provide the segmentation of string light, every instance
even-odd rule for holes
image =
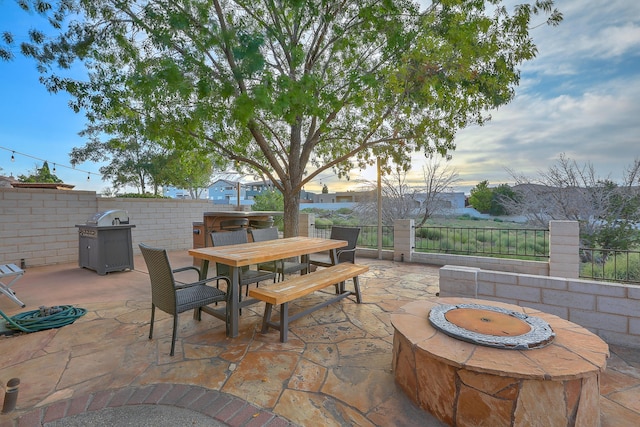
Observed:
[[[37,157],[29,154],[18,152],[14,150],[1,146],[0,145],[0,149],[12,152],[10,161],[15,162],[15,158],[16,154],[24,156],[33,159],[44,162],[48,162],[48,160]],[[99,174],[85,170],[75,168],[75,165],[69,166],[62,164],[60,164],[61,167],[85,173],[87,173],[87,181],[91,181],[90,180],[91,175],[101,176]],[[53,173],[56,173],[57,162],[55,162],[53,168]]]

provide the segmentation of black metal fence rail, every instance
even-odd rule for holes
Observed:
[[[501,228],[472,228],[450,227],[429,227],[415,227],[415,250],[419,252],[430,252],[456,254],[531,259],[549,259],[549,229],[537,229],[517,228],[511,229]]]
[[[359,225],[354,227],[360,228],[360,232],[357,243],[357,247],[377,249],[378,245],[377,241],[378,229],[378,225]],[[382,249],[393,249],[394,245],[394,241],[393,236],[394,230],[393,226],[382,226]],[[325,228],[315,228],[315,237],[328,238],[330,237],[331,227],[329,226]]]
[[[604,249],[586,248],[580,248],[580,258],[581,264],[579,277],[585,279],[589,279],[620,282],[625,283],[640,283],[640,251]]]
[[[514,229],[494,228],[431,227],[415,227],[415,251],[426,252],[528,259],[549,259],[549,230],[520,228]],[[640,284],[640,251],[585,248],[580,248],[580,278],[628,283]],[[369,248],[377,248],[378,225],[359,225],[361,230],[357,244],[358,247]],[[394,249],[394,226],[382,226],[382,249]],[[315,236],[329,238],[331,230],[331,226],[315,229]]]

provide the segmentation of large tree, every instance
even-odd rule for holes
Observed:
[[[50,169],[47,161],[44,161],[43,165],[38,169],[37,165],[30,175],[18,175],[18,181],[22,182],[37,183],[62,183],[63,181],[54,174]]]
[[[528,31],[537,14],[552,25],[562,20],[551,0],[539,0],[507,10],[499,0],[441,0],[424,5],[410,0],[159,0],[144,2],[132,0],[62,0],[54,10],[42,9],[43,0],[21,0],[21,5],[36,5],[58,25],[65,24],[68,11],[77,15],[58,39],[47,42],[36,31],[22,50],[37,59],[46,74],[54,63],[68,68],[76,57],[85,62],[90,80],[81,82],[65,75],[45,75],[44,79],[50,90],[68,90],[75,98],[74,108],[87,110],[90,120],[117,121],[125,114],[143,117],[148,140],[188,141],[183,149],[192,149],[191,141],[199,141],[205,149],[223,156],[237,168],[266,175],[284,195],[285,236],[298,234],[299,191],[327,168],[344,178],[353,168],[373,165],[378,157],[387,165],[407,165],[414,151],[443,154],[455,149],[454,139],[457,129],[488,120],[488,111],[509,102],[519,81],[521,63],[534,57],[537,49]]]
[[[493,196],[493,190],[489,187],[489,183],[487,180],[483,180],[470,190],[469,203],[471,206],[481,213],[490,213],[491,207]]]
[[[389,173],[382,175],[380,181],[381,186],[380,190],[382,201],[380,207],[383,225],[392,225],[394,220],[399,219],[406,219],[415,217],[420,203],[416,197],[418,193],[418,188],[410,186],[407,177],[407,171],[400,167],[396,167]],[[378,204],[377,199],[377,182],[363,182],[363,192],[366,192],[366,196],[359,201],[355,209],[363,221],[370,223],[377,221]]]
[[[420,210],[415,227],[420,227],[424,225],[428,219],[446,210],[446,200],[443,194],[453,192],[453,187],[459,180],[459,176],[457,170],[445,162],[438,158],[431,158],[423,167],[423,178],[424,186],[419,190],[422,198]]]

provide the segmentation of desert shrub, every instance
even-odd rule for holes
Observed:
[[[343,215],[350,215],[353,213],[352,209],[346,208],[340,208],[335,211],[336,214]]]
[[[442,237],[442,233],[441,229],[437,228],[432,228],[422,227],[418,229],[417,233],[417,237],[430,240],[438,240]]]
[[[317,217],[319,218],[315,218],[315,228],[320,229],[324,229],[329,228],[333,225],[333,221],[330,219],[325,218],[321,218]]]
[[[617,254],[619,255],[609,257],[604,265],[598,264],[593,265],[590,263],[583,264],[581,268],[582,275],[586,277],[592,277],[596,279],[640,282],[640,254],[632,254],[628,256],[625,254]]]
[[[162,195],[156,195],[149,193],[142,194],[138,193],[126,193],[122,194],[118,194],[117,197],[120,198],[147,198],[166,199],[170,199],[170,197],[166,197]]]

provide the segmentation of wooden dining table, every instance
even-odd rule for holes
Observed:
[[[288,238],[215,247],[194,248],[188,251],[191,256],[202,260],[201,271],[201,279],[207,278],[209,263],[213,262],[228,265],[230,269],[231,295],[228,307],[220,308],[215,308],[207,306],[201,309],[205,312],[228,322],[227,333],[229,337],[238,337],[240,308],[260,302],[255,299],[240,300],[239,272],[241,267],[300,256],[303,262],[308,262],[309,254],[328,251],[334,264],[336,259],[336,249],[347,246],[348,241],[299,236]]]

